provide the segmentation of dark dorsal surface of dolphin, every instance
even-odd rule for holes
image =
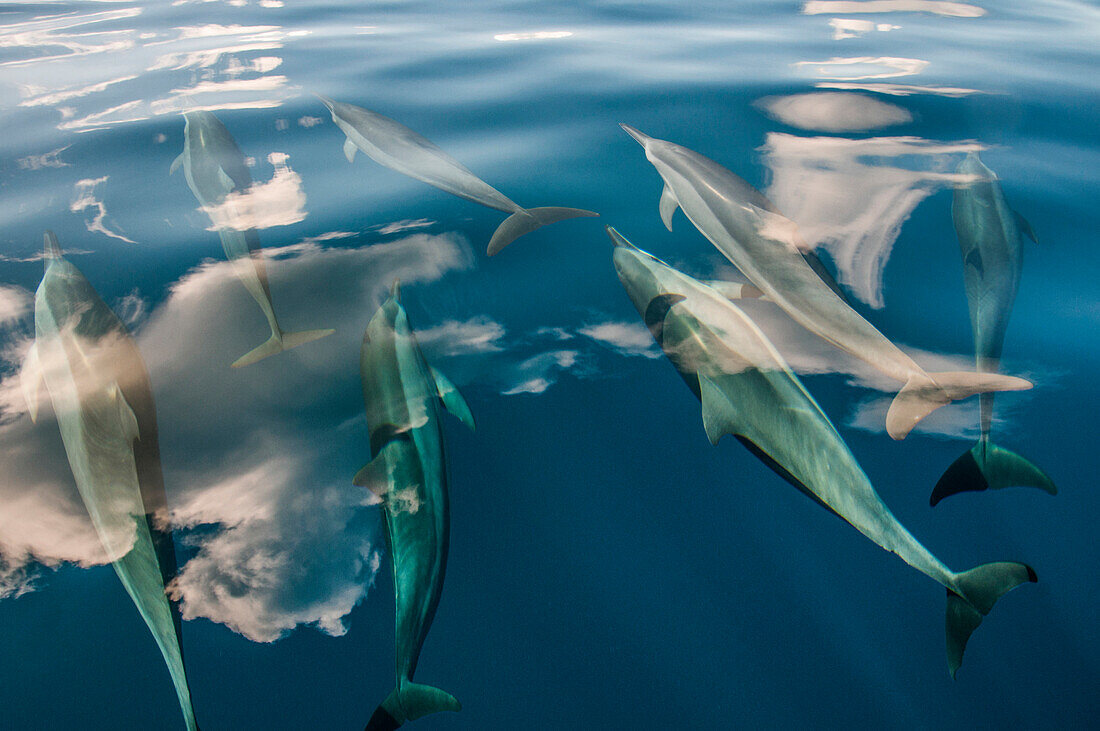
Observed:
[[[438,606],[445,575],[449,540],[449,503],[440,410],[441,404],[473,429],[474,422],[466,403],[451,382],[426,362],[411,328],[395,283],[393,292],[372,317],[366,329],[361,350],[360,364],[372,459],[354,478],[355,485],[365,486],[381,499],[385,531],[394,581],[396,613],[396,687],[376,710],[366,728],[371,731],[394,728],[432,712],[461,710],[461,704],[445,691],[412,681],[421,649]]]
[[[822,278],[818,270],[801,253],[805,247],[793,222],[782,216],[766,198],[744,180],[713,161],[679,145],[654,138],[624,124],[623,128],[643,146],[647,158],[665,181],[659,209],[668,228],[676,208],[680,207],[691,222],[760,290],[803,327],[904,385],[888,410],[886,427],[892,438],[901,439],[928,413],[954,400],[985,391],[1030,389],[1029,381],[1004,375],[963,372],[927,373],[854,310]]]
[[[1035,241],[1035,234],[1026,220],[1008,206],[996,174],[984,165],[976,153],[970,153],[956,172],[971,179],[954,190],[952,215],[963,261],[965,282],[978,372],[998,371],[1007,326],[1019,285],[1025,236]],[[1034,487],[1056,495],[1057,488],[1049,477],[1025,458],[992,442],[989,437],[993,410],[993,393],[982,393],[980,397],[980,440],[951,465],[935,486],[930,501],[933,506],[945,497],[960,492],[1021,486]]]
[[[825,414],[757,326],[725,296],[633,246],[613,229],[608,229],[615,246],[613,258],[620,281],[664,352],[701,402],[704,427],[711,442],[716,444],[723,435],[732,434],[761,460],[800,491],[856,528],[860,533],[948,589],[946,627],[948,664],[952,677],[958,669],[968,638],[1001,595],[1023,582],[1037,580],[1034,571],[1024,564],[1007,562],[986,564],[964,572],[951,571],[902,526],[883,502]]]
[[[172,173],[182,165],[188,186],[206,211],[221,209],[221,216],[239,221],[240,226],[219,225],[218,234],[227,258],[233,264],[235,274],[261,308],[272,331],[269,340],[232,363],[233,367],[245,366],[277,353],[331,334],[331,329],[296,332],[283,332],[274,313],[262,250],[256,230],[248,226],[249,216],[247,195],[253,185],[244,157],[231,134],[213,113],[205,111],[185,112],[184,150],[171,165]]]
[[[572,218],[598,216],[593,212],[579,209],[556,207],[524,209],[478,177],[436,145],[416,132],[388,117],[360,107],[319,96],[330,112],[334,122],[345,135],[344,152],[349,162],[353,162],[357,149],[384,166],[464,199],[510,214],[494,233],[486,251],[491,257],[517,238],[549,223]]]
[[[108,558],[157,643],[172,678],[187,728],[194,731],[196,724],[184,664],[178,608],[166,595],[166,585],[176,576],[177,568],[161,469],[156,418],[151,386],[143,359],[125,327],[75,266],[63,258],[54,234],[46,232],[45,273],[35,297],[35,340],[22,371],[23,387],[32,419],[37,419],[40,393],[43,385],[49,394],[75,482]]]

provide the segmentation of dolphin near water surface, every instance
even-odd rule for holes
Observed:
[[[472,429],[475,422],[463,398],[450,381],[426,362],[399,299],[399,285],[395,282],[392,293],[371,318],[362,342],[360,364],[372,459],[354,478],[355,485],[366,487],[381,499],[386,537],[394,579],[396,627],[396,687],[371,716],[366,731],[391,731],[406,722],[437,711],[460,711],[461,703],[447,692],[412,680],[421,649],[439,603],[447,564],[450,515],[440,405]]]
[[[353,162],[357,149],[384,166],[464,199],[510,214],[494,233],[487,248],[488,255],[492,256],[519,237],[547,224],[576,217],[596,217],[597,213],[585,210],[559,207],[523,208],[483,181],[429,140],[394,120],[370,110],[318,96],[331,113],[333,121],[346,136],[344,151],[349,162]]]
[[[958,173],[972,179],[954,190],[952,214],[964,264],[964,275],[978,371],[997,372],[1008,322],[1019,285],[1025,236],[1035,241],[1036,237],[1029,223],[1009,207],[1003,195],[997,175],[983,164],[976,153],[970,153],[958,168]],[[960,492],[1021,486],[1034,487],[1056,495],[1057,488],[1049,477],[1025,458],[992,442],[989,437],[992,420],[993,394],[983,392],[980,396],[980,437],[977,443],[950,466],[935,486],[929,502],[933,506],[946,497]]]
[[[53,232],[45,233],[45,273],[35,297],[35,340],[22,371],[22,384],[32,420],[37,420],[41,387],[46,386],[77,488],[108,558],[157,643],[169,671],[188,730],[195,731],[196,723],[184,664],[179,610],[166,594],[166,587],[178,571],[168,516],[159,452],[157,425],[151,386],[143,359],[126,328],[76,267],[64,259]]]
[[[1025,379],[989,373],[957,372],[927,373],[847,304],[803,256],[804,245],[793,222],[778,213],[770,202],[747,182],[711,160],[677,144],[651,137],[625,124],[621,127],[644,147],[646,156],[665,182],[658,209],[669,231],[676,207],[681,208],[692,224],[766,296],[803,327],[904,385],[890,406],[885,424],[892,438],[901,440],[926,415],[951,401],[987,391],[1020,390],[1032,387]]]
[[[241,367],[331,334],[335,330],[327,329],[296,332],[283,332],[274,313],[262,250],[256,230],[250,226],[247,198],[252,182],[244,157],[230,133],[216,116],[206,111],[190,111],[185,113],[184,150],[171,165],[172,174],[182,165],[188,186],[206,211],[222,210],[224,217],[235,219],[239,226],[223,225],[227,221],[215,221],[223,248],[237,276],[261,308],[271,329],[271,336],[267,341],[232,363],[232,367]]]
[[[732,434],[759,459],[803,493],[854,527],[864,536],[947,588],[946,637],[949,672],[954,678],[970,636],[1001,595],[1024,582],[1037,580],[1034,570],[1022,563],[1004,562],[985,564],[964,572],[952,572],[907,531],[884,504],[828,418],[754,322],[722,294],[635,247],[613,229],[608,230],[614,244],[613,261],[620,280],[654,338],[701,403],[705,432],[714,445],[726,434]]]

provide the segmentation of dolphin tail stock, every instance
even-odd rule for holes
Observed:
[[[334,329],[321,329],[308,331],[288,332],[275,331],[268,340],[232,363],[230,367],[237,368],[253,364],[268,357],[329,335],[333,333]]]
[[[1029,565],[1013,562],[998,562],[981,565],[955,575],[955,585],[959,592],[947,588],[946,617],[945,621],[948,667],[950,675],[954,679],[961,662],[969,638],[1000,597],[1012,589],[1026,582],[1034,583],[1039,581],[1035,572]]]
[[[559,221],[579,217],[598,217],[598,213],[581,209],[558,207],[540,207],[517,211],[504,220],[498,227],[491,238],[487,248],[487,255],[493,256],[516,239],[541,227]]]
[[[994,444],[987,440],[980,440],[951,464],[936,484],[930,498],[930,505],[934,506],[943,499],[960,492],[1007,488],[1016,486],[1037,488],[1052,495],[1057,494],[1057,488],[1049,476],[1021,455]]]
[[[365,731],[393,731],[408,721],[417,719],[428,714],[444,711],[461,711],[461,703],[450,694],[440,689],[424,684],[402,681],[398,685],[375,711],[368,722]]]
[[[949,403],[975,394],[994,391],[1027,390],[1033,385],[1025,379],[998,374],[963,371],[952,372],[918,373],[910,377],[891,403],[886,418],[887,431],[894,440],[904,439],[919,421],[936,409]]]

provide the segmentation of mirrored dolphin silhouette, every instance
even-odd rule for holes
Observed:
[[[958,173],[972,177],[972,182],[957,187],[954,193],[952,214],[964,264],[964,275],[978,371],[997,372],[1008,322],[1020,281],[1024,236],[1037,241],[1029,223],[1007,205],[997,175],[983,164],[976,153],[970,153],[958,168]],[[980,396],[980,437],[977,443],[954,462],[939,480],[930,497],[933,506],[946,497],[961,492],[1021,486],[1034,487],[1056,495],[1057,488],[1048,476],[1025,458],[992,442],[989,437],[992,420],[993,394],[983,392]]]
[[[216,116],[206,111],[189,111],[184,113],[185,122],[184,149],[171,165],[170,174],[182,166],[188,184],[195,196],[206,211],[221,210],[229,219],[235,219],[237,225],[223,225],[226,221],[214,220],[226,256],[233,265],[235,274],[259,305],[271,329],[271,336],[267,341],[232,363],[232,367],[242,367],[333,333],[332,329],[291,332],[282,331],[274,313],[262,250],[256,230],[251,227],[246,195],[253,184],[244,157],[230,133]]]
[[[317,95],[330,112],[334,122],[345,135],[344,152],[349,162],[353,162],[357,149],[384,166],[464,199],[510,214],[494,233],[487,248],[488,256],[494,255],[517,238],[547,224],[578,217],[596,217],[597,213],[580,209],[557,207],[523,208],[483,181],[429,140],[394,120],[372,111]]]
[[[960,664],[968,639],[1000,596],[1023,582],[1038,580],[1033,570],[1024,564],[1010,562],[988,563],[964,572],[952,572],[907,531],[884,504],[828,418],[755,323],[723,295],[632,245],[614,229],[607,229],[614,244],[613,261],[620,280],[660,347],[702,404],[703,426],[712,444],[731,433],[760,460],[804,494],[857,529],[861,534],[947,588],[946,629],[948,668],[953,678]]]
[[[192,731],[197,728],[184,664],[178,606],[169,600],[164,589],[177,573],[175,550],[169,525],[160,459],[154,401],[145,364],[127,329],[77,268],[64,259],[54,233],[45,232],[45,273],[35,297],[35,340],[22,371],[22,384],[32,420],[37,420],[39,397],[43,384],[49,393],[75,483],[101,542],[117,574],[154,637],[170,673],[187,728]]]
[[[704,156],[674,143],[654,138],[626,125],[621,125],[641,146],[665,183],[659,206],[662,219],[669,230],[676,207],[680,207],[695,227],[732,262],[759,290],[803,327],[904,385],[889,407],[886,424],[890,437],[902,440],[921,419],[942,405],[985,391],[1020,390],[1032,387],[1025,379],[989,373],[955,372],[927,373],[847,304],[801,255],[805,247],[793,222],[779,214],[763,195],[741,178]]]
[[[366,487],[381,499],[386,537],[394,579],[396,614],[396,687],[371,716],[366,731],[389,731],[429,713],[461,710],[461,704],[447,692],[412,680],[423,644],[435,614],[441,594],[447,562],[450,521],[440,404],[473,430],[474,420],[465,401],[450,381],[426,362],[399,299],[399,285],[395,282],[392,293],[372,317],[366,329],[361,350],[360,365],[372,460],[354,476],[354,484]]]

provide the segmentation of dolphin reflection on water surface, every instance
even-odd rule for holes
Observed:
[[[956,372],[927,373],[851,307],[801,254],[806,248],[793,222],[781,215],[762,194],[738,176],[702,155],[676,144],[654,138],[626,125],[621,125],[641,146],[665,183],[659,204],[662,219],[669,230],[676,207],[681,208],[692,224],[736,266],[759,290],[803,327],[904,385],[890,406],[886,420],[887,432],[895,439],[903,439],[920,420],[939,407],[980,392],[1029,389],[1032,385],[1024,379],[990,373]]]
[[[947,588],[946,635],[948,666],[953,678],[959,667],[967,641],[1000,596],[1022,583],[1037,580],[1032,568],[1017,562],[988,563],[958,574],[945,566],[902,526],[885,505],[828,418],[757,326],[722,294],[633,246],[613,229],[608,229],[614,245],[613,259],[620,281],[660,347],[702,403],[702,416],[707,436],[715,445],[724,434],[732,434],[757,457],[795,487],[880,546]]]
[[[971,153],[959,166],[958,173],[973,177],[972,182],[957,187],[954,193],[952,214],[964,264],[964,275],[978,371],[997,372],[1009,318],[1018,288],[1022,265],[1023,236],[1036,240],[1030,224],[1008,206],[995,173],[983,164],[976,153]],[[980,394],[980,440],[951,465],[935,486],[929,502],[934,505],[947,496],[961,492],[1021,486],[1036,487],[1054,495],[1058,491],[1049,477],[1023,457],[992,442],[989,437],[992,420],[993,394]]]
[[[252,182],[244,157],[230,133],[216,116],[206,111],[190,111],[185,113],[185,139],[183,151],[172,164],[170,172],[174,173],[182,164],[187,182],[196,198],[207,212],[219,210],[227,220],[215,220],[223,249],[237,276],[261,308],[271,329],[271,336],[267,341],[235,361],[232,367],[240,367],[331,334],[332,329],[291,332],[282,331],[274,313],[262,250],[256,230],[252,226],[247,195],[251,188]]]
[[[363,108],[319,96],[332,115],[333,121],[346,136],[344,151],[349,162],[353,162],[357,149],[384,166],[462,198],[510,214],[494,233],[487,248],[488,255],[492,256],[519,237],[544,225],[576,217],[596,217],[597,213],[580,209],[557,207],[523,208],[483,181],[429,140],[394,120]]]
[[[354,484],[369,488],[382,502],[385,533],[392,566],[396,609],[396,687],[371,716],[366,731],[388,731],[433,712],[461,710],[460,702],[445,691],[412,681],[420,652],[438,606],[447,563],[450,516],[440,404],[472,429],[475,424],[466,403],[452,383],[426,362],[399,299],[399,285],[395,282],[391,296],[381,306],[368,323],[361,349],[360,365],[372,460],[354,476]]]
[[[43,384],[48,391],[76,485],[105,551],[121,581],[155,639],[171,675],[187,728],[194,731],[196,724],[184,665],[178,607],[166,595],[165,586],[176,576],[177,564],[167,513],[152,389],[143,359],[122,322],[101,299],[81,272],[63,257],[53,232],[45,233],[45,273],[35,297],[35,340],[21,374],[31,418],[37,420],[39,395]]]

